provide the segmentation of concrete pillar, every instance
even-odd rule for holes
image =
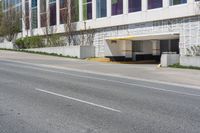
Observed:
[[[41,0],[37,1],[37,17],[38,23],[37,21],[38,29],[41,28],[41,24],[40,13],[40,1]]]
[[[25,0],[22,0],[22,31],[23,37],[26,33],[26,28],[25,23],[26,19],[25,12]]]
[[[29,25],[30,31],[30,35],[33,35],[32,26],[32,6],[31,2],[32,4],[31,0],[29,0]]]
[[[96,0],[92,0],[92,19],[95,20],[96,18]]]
[[[120,40],[116,41],[113,41],[107,40],[105,44],[104,54],[106,57],[111,56],[109,57],[118,56],[124,56],[122,52],[124,52],[122,50],[125,45],[122,44],[124,43]]]
[[[147,7],[148,5],[147,0],[142,0],[142,11],[147,11]]]
[[[81,0],[79,0],[79,21],[83,21],[83,8],[82,3],[84,2]]]
[[[158,40],[153,40],[151,41],[152,43],[152,54],[155,55],[160,55],[160,41]]]
[[[111,9],[112,11],[111,6],[111,0],[107,0],[107,17],[111,17]]]
[[[163,0],[163,8],[168,8],[170,5],[170,0]]]
[[[128,0],[123,0],[123,14],[128,14]]]
[[[119,43],[121,55],[125,56],[125,58],[132,58],[132,41],[128,40],[120,40],[120,43]]]
[[[124,40],[118,40],[119,50],[119,52],[121,55],[126,57],[126,41]]]
[[[49,0],[46,0],[46,15],[47,19],[46,17],[47,21],[46,19],[47,23],[47,26],[51,25],[50,24],[50,13],[49,4]]]
[[[56,0],[56,24],[59,25],[60,23],[60,0]]]
[[[129,40],[124,41],[127,43],[125,43],[126,49],[125,48],[126,52],[125,57],[128,58],[132,58],[132,53],[133,55],[132,50],[132,42],[133,41]]]

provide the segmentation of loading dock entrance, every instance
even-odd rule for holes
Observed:
[[[175,53],[179,54],[179,39],[174,39],[170,40],[161,40],[160,43],[160,49],[161,53],[166,52],[177,52]]]
[[[160,58],[163,52],[177,52],[175,53],[179,54],[179,39],[171,39],[167,40],[155,40],[137,41],[132,41],[132,53],[133,61],[148,60],[154,60],[158,62],[160,61]]]
[[[179,53],[179,35],[174,33],[169,33],[167,34],[152,35],[138,36],[133,36],[109,38],[106,39],[105,52],[105,57],[109,58],[114,61],[132,61],[151,60],[160,61],[161,54],[164,52],[174,52]]]

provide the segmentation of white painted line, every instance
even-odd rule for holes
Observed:
[[[148,88],[154,90],[167,92],[174,93],[178,94],[183,95],[191,96],[200,97],[200,95],[191,93],[184,92],[171,90],[167,89],[160,88],[149,86],[144,85],[140,84],[136,84],[125,82],[115,80],[111,80],[102,78],[93,77],[89,76],[85,76],[76,74],[73,74],[62,72],[51,70],[49,70],[45,69],[32,66],[21,66],[19,67],[30,68],[43,71],[55,73],[67,75],[70,76],[68,75],[75,77],[83,78],[99,80],[103,81],[108,82],[118,83],[131,86],[135,86],[144,88]],[[17,66],[19,65],[14,64],[10,64],[10,65]]]
[[[79,99],[64,95],[49,91],[37,88],[35,88],[35,90],[49,94],[60,97],[68,99],[79,102],[94,106],[108,110],[120,113],[122,112],[119,110],[108,107],[101,105],[86,101]]]
[[[106,76],[110,76],[116,78],[121,78],[133,80],[142,81],[152,83],[160,84],[169,85],[181,87],[190,88],[200,90],[200,87],[199,86],[191,85],[176,83],[169,82],[156,80],[145,79],[141,78],[133,77],[126,76],[115,74],[110,74],[98,72],[87,70],[73,69],[75,68],[60,67],[51,65],[41,64],[37,64],[20,61],[17,61],[9,59],[3,60],[5,59],[0,59],[1,60],[8,61],[6,62],[18,63],[22,64],[31,65],[36,67],[41,67],[52,68],[56,69],[65,70],[77,72],[86,73],[99,75]],[[41,70],[39,68],[37,69]]]

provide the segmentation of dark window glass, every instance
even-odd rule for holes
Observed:
[[[148,0],[148,9],[150,9],[161,8],[163,5],[162,1],[164,0]]]
[[[56,3],[54,2],[55,3],[51,3],[50,6],[50,26],[55,25],[56,25]]]
[[[37,7],[37,0],[32,0],[32,7]]]
[[[32,12],[31,21],[32,19],[31,24],[31,25],[33,29],[38,27],[37,22],[38,21],[37,16],[37,0],[32,0],[32,5],[31,3],[32,8]]]
[[[26,30],[30,28],[30,26],[29,21],[30,23],[29,18],[29,1],[26,1],[25,4],[25,28]]]
[[[72,13],[71,11],[72,15],[71,13],[72,19],[72,21],[75,22],[79,21],[79,0],[73,0],[72,3]]]
[[[113,0],[111,1],[112,9],[112,15],[116,15],[123,14],[123,0]]]
[[[141,11],[141,8],[142,4],[141,0],[129,0],[129,9],[128,7],[129,12],[134,12]]]
[[[184,4],[184,3],[187,3],[187,0],[170,0],[170,5],[178,5],[178,4]],[[197,0],[196,0],[197,1]],[[199,0],[198,0],[199,1]]]
[[[106,17],[107,15],[107,0],[97,0],[96,3],[96,12],[97,14],[96,13],[97,18]]]
[[[41,27],[46,27],[47,26],[47,22],[46,9],[46,3],[47,5],[46,0],[40,0],[40,23]]]
[[[32,23],[31,24],[33,29],[38,27],[37,22],[37,8],[33,8],[35,9],[32,9],[32,22],[31,20]]]
[[[83,0],[83,19],[86,20],[92,19],[92,0]]]

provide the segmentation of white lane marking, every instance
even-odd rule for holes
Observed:
[[[132,77],[116,74],[110,74],[99,72],[92,71],[88,70],[82,70],[73,68],[61,67],[51,65],[39,64],[30,63],[21,61],[17,61],[8,59],[4,60],[5,59],[0,59],[1,60],[8,62],[14,63],[18,63],[27,65],[31,65],[37,67],[41,67],[52,68],[56,69],[72,71],[77,72],[93,74],[104,76],[108,76],[116,78],[121,78],[133,80],[142,81],[146,82],[159,84],[170,85],[180,87],[182,87],[196,89],[200,90],[200,87],[199,86],[183,84],[176,83],[163,81],[155,80],[146,79],[134,77]]]
[[[79,99],[64,95],[49,91],[37,88],[35,88],[35,90],[49,94],[57,96],[68,99],[79,102],[94,106],[108,110],[120,113],[122,112],[119,110],[108,107],[101,105],[86,101]]]
[[[178,94],[191,96],[200,97],[200,95],[196,94],[195,94],[184,92],[177,91],[171,90],[160,88],[148,86],[139,84],[130,83],[119,81],[106,79],[93,77],[89,76],[85,76],[76,74],[72,74],[63,72],[60,72],[52,70],[48,70],[32,66],[20,66],[20,67],[29,68],[30,68],[43,71],[55,73],[61,74],[68,75],[75,77],[84,78],[92,79],[110,82],[123,84],[131,86],[135,86],[145,88],[149,88],[149,89],[161,91],[174,93]],[[19,68],[19,66],[15,64],[11,64],[9,65],[18,66]]]

